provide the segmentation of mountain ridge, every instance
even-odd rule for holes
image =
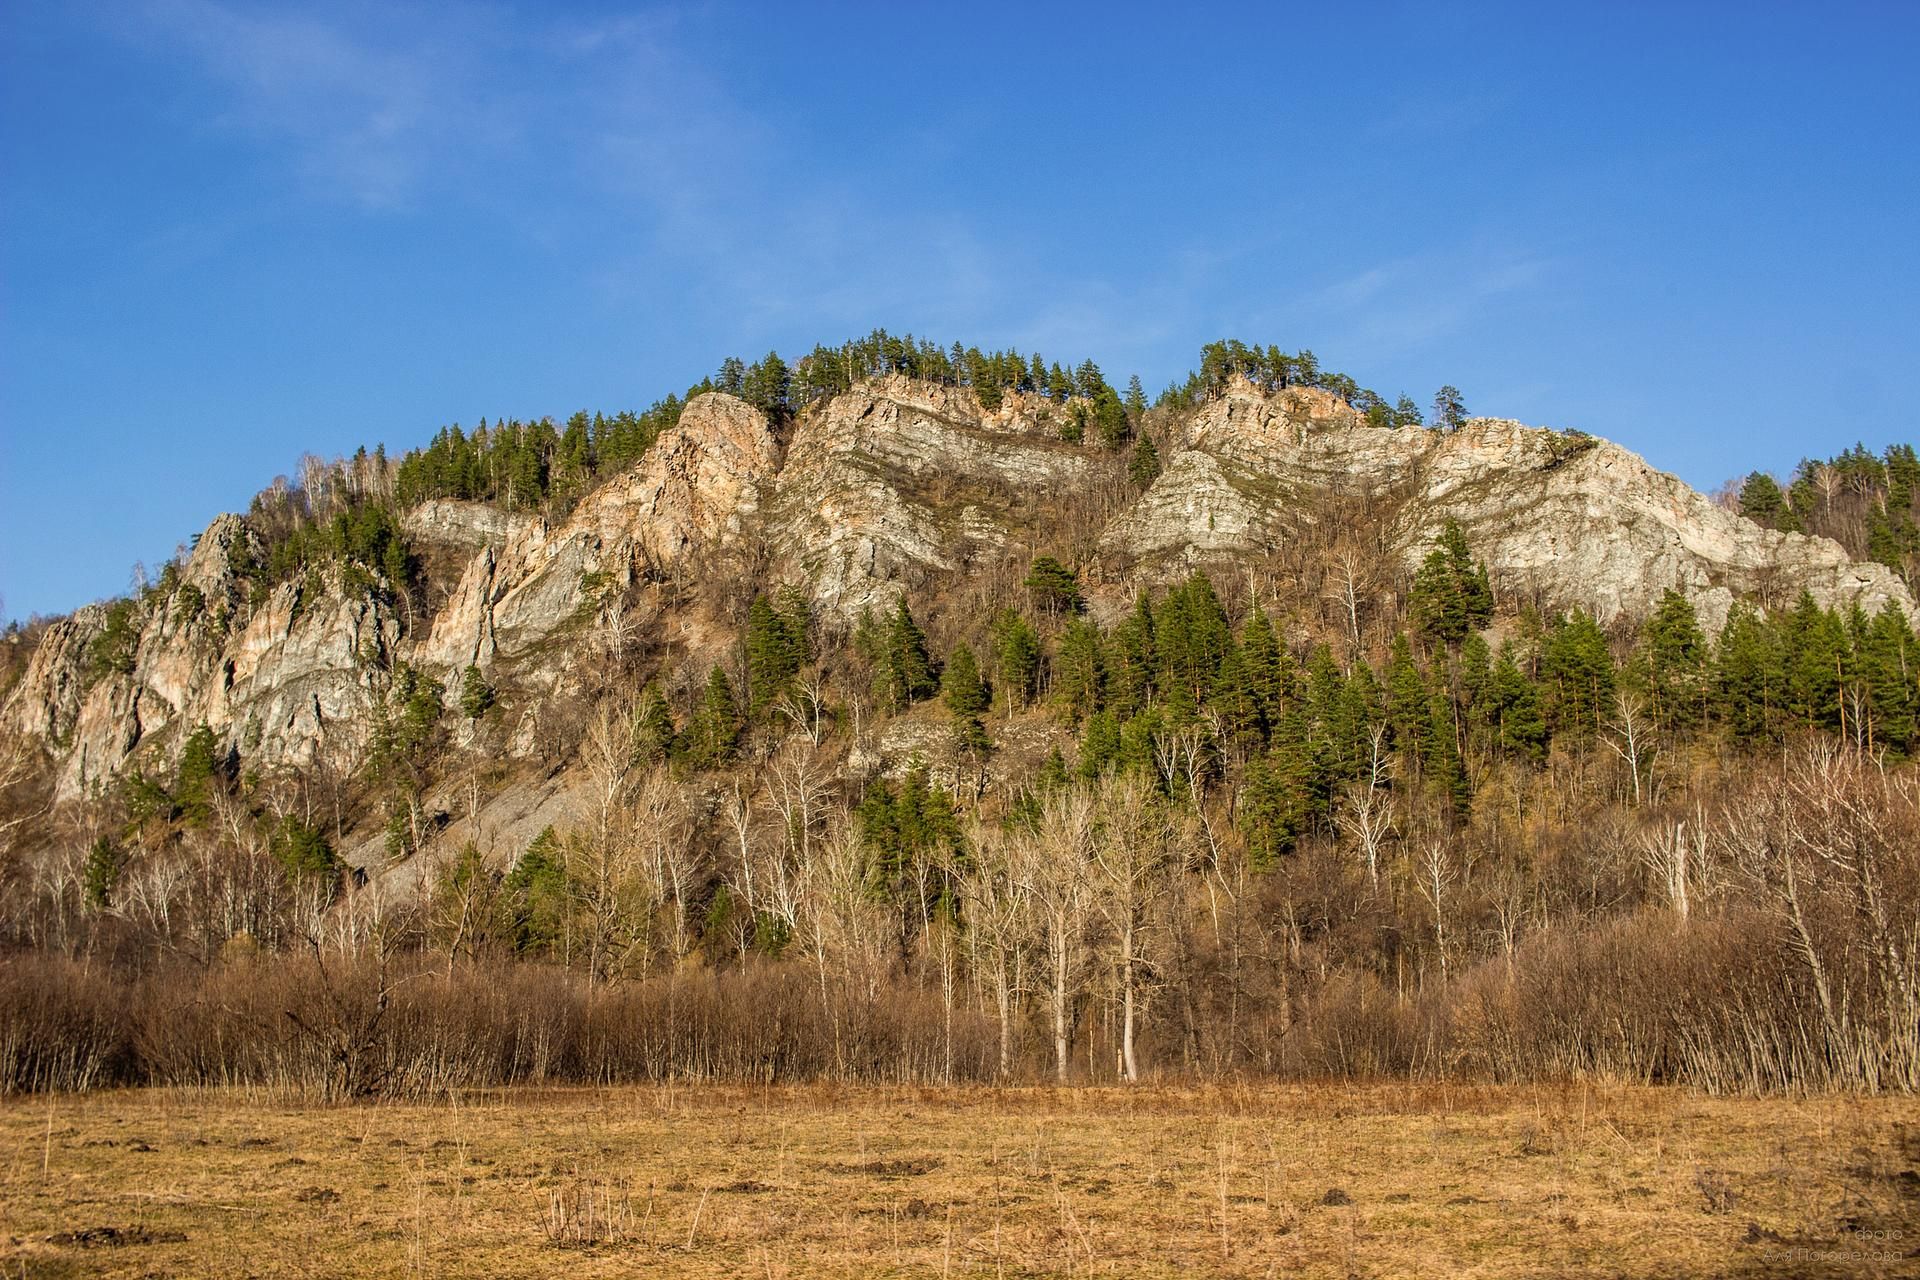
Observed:
[[[636,463],[590,490],[561,520],[436,498],[401,513],[405,535],[458,573],[422,586],[444,599],[411,629],[392,590],[336,566],[275,585],[259,603],[243,603],[243,567],[261,548],[245,517],[217,516],[179,568],[162,607],[143,607],[129,669],[90,680],[89,659],[118,606],[90,605],[52,624],[0,712],[0,723],[45,745],[58,764],[58,795],[76,798],[195,723],[260,765],[308,765],[329,752],[345,763],[363,752],[382,668],[421,664],[455,698],[463,671],[507,669],[530,691],[554,691],[584,657],[563,639],[619,597],[628,627],[679,625],[688,657],[720,658],[723,613],[730,584],[798,584],[821,617],[849,626],[861,612],[1051,549],[1082,567],[1095,611],[1112,615],[1142,587],[1199,567],[1232,568],[1275,556],[1313,528],[1322,499],[1346,499],[1370,506],[1376,576],[1409,572],[1446,520],[1458,521],[1503,599],[1554,609],[1584,608],[1602,622],[1647,616],[1669,588],[1686,595],[1712,633],[1738,598],[1777,610],[1807,591],[1821,607],[1916,610],[1911,594],[1886,566],[1854,560],[1831,539],[1767,529],[1726,509],[1611,441],[1499,419],[1471,418],[1454,431],[1374,426],[1341,398],[1315,387],[1262,388],[1237,375],[1191,413],[1163,416],[1164,468],[1142,492],[1129,490],[1114,451],[1064,439],[1075,404],[1013,391],[990,410],[973,391],[893,374],[856,383],[784,424],[726,392],[700,392]],[[528,724],[512,740],[524,755],[536,731]]]

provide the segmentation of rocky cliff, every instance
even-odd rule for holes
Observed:
[[[467,666],[508,674],[537,696],[581,660],[582,636],[609,599],[640,600],[631,624],[662,629],[689,591],[723,600],[770,581],[803,585],[823,613],[845,619],[902,591],[934,588],[984,565],[1052,550],[1076,518],[1106,567],[1104,591],[1120,597],[1139,580],[1271,553],[1320,517],[1327,494],[1366,497],[1381,515],[1395,556],[1417,562],[1446,518],[1458,519],[1501,592],[1556,607],[1585,606],[1603,620],[1645,613],[1669,587],[1687,594],[1714,628],[1737,597],[1777,606],[1809,590],[1822,605],[1914,608],[1904,585],[1885,567],[1852,561],[1835,542],[1760,529],[1617,446],[1588,437],[1478,418],[1456,433],[1369,428],[1352,409],[1321,391],[1292,389],[1266,396],[1243,382],[1180,421],[1164,423],[1163,472],[1142,494],[1127,489],[1111,452],[1062,440],[1060,405],[1015,394],[989,412],[970,391],[891,378],[860,386],[802,414],[783,440],[760,413],[728,395],[699,395],[635,468],[592,491],[563,519],[551,521],[458,502],[432,501],[405,514],[404,529],[431,562],[458,568],[423,587],[427,600],[412,624],[381,587],[337,570],[281,583],[260,599],[246,598],[233,566],[255,536],[241,518],[222,515],[202,534],[168,594],[151,593],[133,606],[131,659],[104,673],[90,651],[110,620],[106,606],[90,606],[52,624],[0,713],[0,725],[43,743],[57,762],[59,795],[78,796],[141,758],[175,750],[187,727],[205,722],[254,765],[300,764],[324,756],[350,766],[364,751],[383,672],[404,660],[445,680],[450,695]]]

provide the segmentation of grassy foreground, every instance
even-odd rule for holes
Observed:
[[[1910,1099],[1716,1100],[1663,1090],[1596,1086],[1504,1089],[1385,1085],[1121,1090],[680,1087],[525,1090],[418,1105],[318,1108],[231,1095],[142,1091],[0,1103],[0,1276],[684,1276],[1385,1275],[1920,1275],[1920,1102]]]

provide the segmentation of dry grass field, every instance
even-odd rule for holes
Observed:
[[[526,1090],[417,1105],[318,1108],[234,1095],[148,1091],[8,1100],[0,1115],[0,1275],[161,1277],[1058,1276],[1776,1276],[1920,1274],[1920,1103],[1910,1099],[1716,1100],[1670,1091],[1614,1087],[1511,1088],[1386,1086],[1115,1090],[694,1087]]]

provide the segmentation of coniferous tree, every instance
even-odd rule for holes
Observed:
[[[1787,502],[1786,496],[1776,481],[1768,474],[1756,471],[1750,474],[1743,483],[1738,496],[1738,505],[1741,514],[1769,528],[1798,531],[1799,521]]]
[[[669,758],[675,751],[677,735],[671,711],[664,696],[656,686],[650,684],[642,693],[636,715],[634,738],[634,758],[637,763],[652,763]]]
[[[960,719],[971,719],[980,716],[990,704],[990,691],[980,674],[976,658],[970,646],[963,642],[958,645],[944,666],[941,677],[941,694],[944,704]]]
[[[195,727],[186,742],[176,774],[176,782],[171,794],[182,820],[191,825],[203,825],[211,816],[215,788],[220,782],[221,762],[215,737],[210,727],[203,723]]]
[[[797,592],[786,591],[778,607],[764,595],[756,595],[750,605],[745,644],[748,673],[749,709],[755,714],[763,714],[791,691],[793,681],[808,659],[808,608]]]
[[[1149,596],[1144,591],[1138,596],[1134,612],[1115,627],[1108,644],[1107,698],[1119,716],[1128,717],[1147,707],[1153,699],[1159,665],[1154,617]]]
[[[1701,721],[1708,670],[1708,648],[1691,603],[1677,591],[1669,588],[1642,631],[1642,643],[1632,670],[1646,692],[1656,724],[1668,732],[1694,727]]]
[[[898,600],[894,614],[886,628],[880,663],[875,678],[876,699],[889,711],[898,712],[915,702],[931,696],[939,690],[938,678],[929,653],[926,635],[912,616],[903,594]]]
[[[1084,601],[1080,592],[1076,575],[1052,556],[1040,556],[1033,560],[1029,573],[1023,583],[1033,599],[1035,606],[1045,612],[1049,618],[1062,614],[1076,613],[1084,609]]]
[[[1500,749],[1510,757],[1537,766],[1545,762],[1550,735],[1539,690],[1514,661],[1510,647],[1504,645],[1490,672],[1488,695],[1492,710],[1491,717]]]
[[[1071,618],[1060,639],[1058,652],[1053,664],[1053,692],[1070,719],[1077,723],[1101,707],[1103,699],[1105,664],[1103,639],[1097,624],[1077,616]]]
[[[1197,571],[1165,597],[1154,614],[1153,633],[1163,679],[1160,683],[1176,718],[1193,714],[1205,703],[1233,640],[1224,610],[1206,573]]]
[[[1279,640],[1269,617],[1262,608],[1256,607],[1243,627],[1241,654],[1246,668],[1248,685],[1256,706],[1264,734],[1270,737],[1297,698],[1297,678],[1292,654]]]
[[[1859,642],[1856,666],[1867,694],[1864,701],[1872,719],[1864,733],[1870,748],[1883,746],[1902,757],[1912,754],[1915,745],[1916,723],[1916,644],[1914,634],[1903,612],[1890,601],[1870,620]]]
[[[1308,821],[1302,762],[1296,749],[1288,747],[1249,760],[1241,781],[1237,826],[1246,848],[1249,863],[1255,871],[1268,871],[1284,856],[1292,852]]]
[[[996,618],[992,626],[997,686],[1004,692],[1008,714],[1026,705],[1037,693],[1041,659],[1040,639],[1028,621],[1010,610],[1004,610]]]
[[[1808,729],[1838,731],[1843,725],[1843,688],[1848,646],[1843,625],[1829,612],[1822,609],[1808,592],[1803,592],[1784,624],[1783,656],[1787,679],[1789,710],[1798,723]]]
[[[1590,615],[1580,609],[1568,617],[1556,620],[1546,636],[1542,653],[1542,681],[1547,691],[1546,708],[1551,733],[1585,739],[1594,735],[1612,713],[1615,685],[1615,668],[1606,638]]]
[[[103,834],[91,843],[82,871],[82,891],[87,906],[96,911],[110,910],[114,905],[116,892],[126,860],[125,851],[110,837]]]
[[[1414,761],[1421,761],[1426,754],[1432,722],[1430,705],[1431,693],[1425,677],[1414,660],[1410,643],[1404,633],[1396,633],[1391,646],[1385,677],[1388,724],[1392,727],[1394,744]]]
[[[1459,643],[1471,631],[1486,626],[1492,617],[1493,597],[1485,568],[1473,560],[1463,530],[1457,521],[1448,518],[1435,545],[1416,572],[1409,598],[1409,609],[1424,634],[1437,641],[1450,645]]]
[[[494,704],[496,695],[477,665],[469,664],[463,675],[461,686],[460,701],[461,714],[469,720],[479,720]]]
[[[1101,710],[1089,717],[1080,745],[1077,770],[1081,778],[1090,781],[1098,779],[1118,765],[1121,753],[1121,725],[1112,712]]]
[[[1150,436],[1142,432],[1137,438],[1128,469],[1129,480],[1138,490],[1145,491],[1160,474],[1161,466],[1157,448]]]
[[[1495,745],[1499,709],[1493,688],[1493,655],[1484,637],[1476,632],[1469,635],[1461,645],[1459,656],[1452,670],[1453,693],[1459,709],[1469,744],[1478,750]]]
[[[1731,608],[1716,647],[1713,676],[1718,716],[1728,736],[1736,745],[1749,746],[1762,741],[1772,732],[1774,721],[1784,702],[1785,671],[1775,630],[1750,606],[1737,601]]]
[[[742,721],[732,683],[722,668],[715,666],[711,670],[700,704],[689,725],[683,742],[688,762],[697,769],[708,770],[721,768],[732,762],[737,752],[742,729]]]
[[[1432,425],[1439,430],[1453,432],[1463,426],[1469,416],[1459,389],[1447,384],[1436,393],[1432,414]]]

